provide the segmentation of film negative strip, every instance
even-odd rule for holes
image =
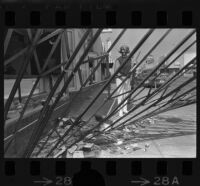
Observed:
[[[146,185],[177,186],[199,185],[200,166],[199,157],[199,135],[197,98],[199,49],[199,24],[200,16],[198,8],[198,2],[186,0],[161,2],[156,0],[114,1],[65,1],[57,0],[48,2],[44,0],[37,1],[3,0],[0,6],[1,42],[1,58],[3,62],[0,68],[2,84],[2,104],[1,110],[4,115],[1,119],[2,123],[1,147],[2,151],[1,170],[2,183],[6,186],[15,185],[45,186],[58,185],[63,186],[70,185],[74,186],[85,185],[129,185],[142,186]]]

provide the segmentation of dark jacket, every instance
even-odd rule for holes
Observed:
[[[131,69],[131,60],[127,60],[129,61],[124,65],[126,66],[122,66],[124,67],[120,69],[119,73],[124,76],[127,76],[129,72]],[[124,63],[127,58],[128,57],[124,57],[120,56],[120,57],[116,59],[119,61],[120,66]]]

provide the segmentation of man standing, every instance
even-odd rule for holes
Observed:
[[[132,66],[132,64],[131,60],[128,60],[128,61],[123,68],[121,68],[118,75],[117,74],[116,82],[117,88],[121,83],[125,78],[126,78],[130,71]],[[121,55],[120,57],[116,59],[114,70],[116,71],[126,60],[128,56],[128,53],[130,53],[129,48],[128,46],[124,45],[122,47],[121,45],[119,52]],[[120,87],[117,92],[119,94],[117,95],[122,95],[120,96],[118,96],[118,104],[119,104],[125,99],[128,94],[124,94],[125,92],[130,91],[130,78],[128,78]],[[119,116],[122,117],[124,113],[126,113],[128,112],[127,107],[127,99],[122,106],[119,112]]]

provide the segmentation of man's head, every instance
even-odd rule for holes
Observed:
[[[120,48],[119,53],[121,53],[122,57],[126,57],[129,52],[130,54],[129,47],[126,45],[122,45]]]

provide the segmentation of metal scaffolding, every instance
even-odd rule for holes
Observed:
[[[38,84],[41,79],[58,69],[63,68],[47,97],[37,117],[34,121],[28,121],[34,123],[33,128],[22,152],[18,153],[15,148],[15,156],[27,158],[30,157],[41,139],[47,138],[43,144],[36,153],[37,157],[44,150],[47,143],[52,134],[56,133],[58,140],[45,155],[45,157],[52,157],[55,150],[61,148],[64,143],[66,148],[58,156],[65,157],[68,149],[90,135],[89,139],[109,131],[114,130],[123,126],[134,125],[140,121],[158,114],[164,112],[186,106],[196,102],[196,86],[193,87],[187,86],[191,83],[196,81],[196,76],[191,77],[184,82],[180,82],[178,86],[173,87],[173,83],[180,80],[184,73],[188,72],[190,66],[195,68],[196,62],[196,56],[181,68],[162,85],[160,87],[150,88],[147,94],[138,98],[143,92],[145,88],[143,83],[152,77],[154,82],[163,73],[156,73],[163,66],[165,70],[171,65],[193,46],[197,41],[192,42],[177,55],[177,51],[195,34],[195,30],[193,30],[177,44],[147,76],[143,78],[141,82],[131,90],[124,93],[126,97],[123,101],[114,108],[110,110],[106,116],[95,126],[93,126],[88,130],[80,135],[80,131],[84,126],[89,125],[96,114],[111,100],[115,99],[123,94],[116,95],[117,91],[126,81],[144,62],[149,55],[166,39],[173,29],[168,29],[158,40],[137,64],[133,67],[119,86],[111,91],[111,84],[119,72],[126,64],[142,47],[155,30],[150,28],[147,32],[132,50],[123,64],[111,75],[109,71],[109,64],[108,59],[109,53],[123,36],[127,29],[122,30],[108,50],[103,54],[96,57],[85,60],[90,50],[100,35],[103,29],[97,29],[79,58],[70,74],[65,78],[66,72],[75,60],[87,39],[92,31],[92,29],[87,29],[74,50],[71,56],[69,54],[67,60],[57,65],[50,69],[47,69],[48,64],[60,41],[66,29],[56,29],[46,36],[42,37],[43,29],[26,29],[25,31],[28,36],[29,44],[23,49],[9,58],[5,60],[4,65],[5,67],[10,64],[18,57],[25,54],[25,59],[21,64],[20,70],[16,77],[16,79],[4,107],[4,126],[7,127],[7,116],[17,90],[20,90],[20,84],[31,58],[35,59],[36,66],[39,73],[21,111],[19,116],[14,123],[12,133],[4,139],[5,144],[5,156],[13,144],[16,145],[19,134],[22,130],[21,125],[26,113],[28,105]],[[63,118],[68,117],[72,107],[79,97],[85,90],[98,85],[98,90],[92,99],[78,115],[70,121],[70,127],[61,135],[58,130],[59,122]],[[37,46],[53,37],[56,37],[55,42],[53,42],[52,47],[42,67],[40,65],[40,57],[37,53]],[[80,83],[80,87],[78,91],[69,96],[68,100],[62,103],[63,94],[65,93],[76,74],[78,75]],[[100,82],[89,84],[92,78],[101,65],[104,60],[106,63],[107,77]],[[83,118],[84,116],[98,100],[105,90],[108,90],[107,97],[85,121]],[[82,79],[81,65],[93,62],[97,62],[85,81]],[[119,110],[124,107],[124,103],[128,100],[133,104],[132,108],[122,117],[116,117]],[[4,44],[4,56],[6,54],[14,29],[9,29],[5,37]],[[95,130],[110,119],[114,122],[104,130],[93,133]],[[57,89],[64,78],[65,80],[61,90],[56,94]],[[59,107],[63,106],[55,116],[55,112]],[[169,64],[164,66],[167,60],[170,60]],[[177,56],[171,60],[173,55]],[[186,95],[190,95],[186,99]]]

